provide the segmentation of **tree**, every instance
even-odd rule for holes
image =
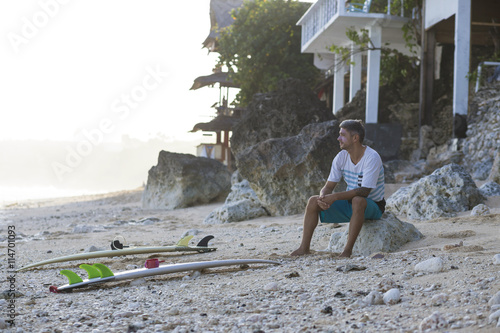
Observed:
[[[254,94],[267,92],[275,90],[280,80],[291,77],[301,79],[312,87],[319,76],[319,70],[313,66],[313,54],[301,54],[301,27],[295,25],[311,4],[290,0],[257,0],[244,2],[243,6],[232,13],[234,20],[232,25],[220,31],[218,51],[220,53],[219,60],[219,65],[224,65],[228,68],[231,78],[240,85],[240,91],[236,100],[242,105],[248,104]]]

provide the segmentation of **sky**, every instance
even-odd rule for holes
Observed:
[[[99,142],[101,132],[103,141],[119,141],[123,135],[145,140],[159,136],[184,140],[201,139],[201,134],[188,133],[196,123],[209,121],[216,113],[210,106],[218,100],[218,89],[205,87],[194,91],[188,90],[196,77],[210,74],[218,55],[209,53],[201,46],[210,29],[209,0],[184,1],[154,0],[141,1],[137,0],[21,0],[23,1],[0,1],[0,24],[1,32],[0,53],[2,60],[0,64],[0,111],[3,119],[0,123],[0,140],[80,140],[94,135],[94,141]]]
[[[149,168],[155,165],[160,150],[194,154],[199,143],[214,143],[215,137],[204,136],[202,132],[188,133],[196,123],[210,121],[215,115],[215,109],[210,107],[219,99],[219,87],[190,90],[195,77],[211,74],[218,55],[201,47],[210,30],[209,0],[183,1],[158,0],[23,0],[19,1],[0,1],[0,200],[7,198],[12,200],[21,186],[41,189],[47,195],[47,186],[55,190],[73,188],[104,191],[134,188],[146,182]],[[31,193],[20,193],[19,197],[32,197]],[[230,91],[230,101],[237,93]]]

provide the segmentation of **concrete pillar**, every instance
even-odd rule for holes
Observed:
[[[355,46],[353,42],[351,45],[351,60],[354,64],[350,64],[350,92],[349,101],[352,101],[357,92],[361,89],[362,69],[362,53],[360,52],[355,53]]]
[[[467,77],[469,70],[470,46],[471,9],[471,0],[457,0],[457,11],[455,15],[455,40],[454,63],[454,81],[453,104],[453,110],[454,114],[467,115],[468,107],[468,95],[469,91],[468,87],[469,83]]]
[[[380,68],[381,50],[368,50],[368,59],[366,95],[366,112],[365,110],[366,123],[378,123],[378,113],[379,91]],[[380,48],[382,44],[382,30],[380,26],[371,26],[369,29],[369,36],[375,48]]]
[[[341,55],[336,54],[336,63],[339,64],[336,69],[334,76],[333,95],[333,110],[334,114],[344,106],[344,83],[345,67],[343,63],[341,63]]]

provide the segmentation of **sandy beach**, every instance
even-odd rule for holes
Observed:
[[[333,232],[344,231],[348,225],[335,229],[328,225],[319,225],[313,239],[311,256],[293,257],[289,255],[300,243],[302,215],[282,217],[263,217],[248,221],[219,225],[203,225],[203,219],[222,203],[175,210],[146,210],[141,208],[142,189],[79,197],[9,203],[0,208],[3,297],[0,301],[3,316],[0,325],[5,331],[18,332],[379,332],[383,331],[416,332],[441,327],[440,331],[473,332],[500,332],[496,320],[492,322],[490,315],[500,308],[487,302],[500,290],[500,265],[495,264],[494,256],[500,253],[500,197],[489,197],[487,203],[492,213],[484,216],[471,216],[470,211],[461,213],[456,217],[422,221],[410,221],[425,237],[421,240],[409,243],[395,253],[382,253],[375,257],[337,258],[338,254],[324,251]],[[104,250],[109,249],[112,240],[121,235],[128,245],[173,245],[185,234],[194,234],[191,245],[207,235],[213,235],[210,245],[217,248],[216,252],[191,254],[173,253],[92,259],[84,263],[103,263],[116,272],[143,266],[147,258],[158,258],[166,263],[174,263],[226,259],[270,259],[280,262],[277,266],[255,264],[248,267],[221,267],[198,272],[183,272],[135,280],[101,284],[64,293],[49,293],[49,287],[68,283],[58,271],[69,268],[85,277],[77,262],[58,263],[12,274],[12,262],[18,268],[37,261],[88,251],[91,246]],[[367,298],[372,291],[385,293],[390,289],[399,289],[400,297],[391,304],[369,304]],[[443,259],[444,269],[437,273],[423,273],[415,270],[416,264],[435,257]],[[7,297],[9,286],[14,288],[17,297],[14,302]],[[399,186],[388,184],[386,197]],[[15,239],[8,240],[9,230],[15,230]],[[7,256],[9,247],[16,251]]]

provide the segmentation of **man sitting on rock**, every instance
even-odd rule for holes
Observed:
[[[300,247],[290,254],[294,256],[310,254],[310,243],[315,229],[318,224],[318,214],[322,223],[344,223],[349,222],[348,239],[343,251],[340,256],[349,258],[352,253],[353,246],[366,219],[380,219],[385,209],[384,190],[384,171],[381,158],[377,152],[363,143],[365,132],[364,126],[360,120],[345,120],[340,125],[340,133],[338,139],[341,150],[333,160],[330,173],[327,182],[318,195],[311,196],[306,207],[303,225],[303,235]],[[343,177],[348,187],[345,192],[332,193],[335,187]]]

